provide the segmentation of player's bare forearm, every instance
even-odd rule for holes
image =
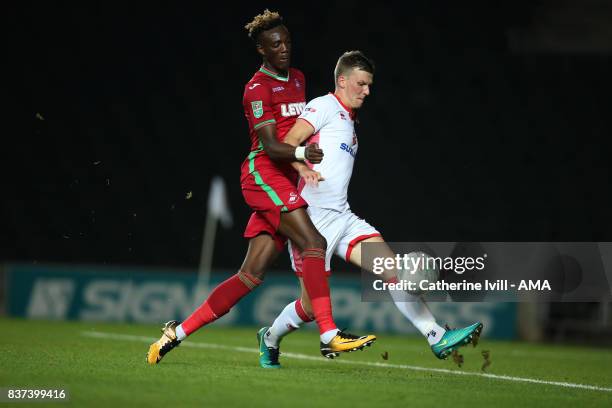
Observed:
[[[308,166],[304,163],[300,161],[295,161],[291,163],[292,167],[299,173],[301,171],[308,169]]]
[[[324,179],[320,173],[311,169],[305,164],[302,162],[296,161],[291,163],[292,167],[297,171],[300,176],[305,182],[308,185],[314,186],[314,187],[318,186],[319,181],[323,181]]]
[[[277,141],[276,132],[276,127],[272,125],[261,128],[257,132],[266,153],[273,161],[286,162],[290,162],[297,161],[296,152],[297,147],[305,140],[312,135],[313,129],[307,122],[298,120],[288,135],[290,143],[287,142],[287,137],[284,142]],[[304,157],[313,163],[320,163],[323,157],[323,153],[316,144],[305,147]],[[298,129],[295,133],[296,126]]]
[[[262,143],[264,150],[271,160],[279,162],[290,162],[296,160],[295,152],[297,147],[281,142],[279,142],[276,136],[276,131],[274,126],[267,126],[258,130],[258,136]]]

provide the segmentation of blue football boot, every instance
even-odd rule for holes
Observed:
[[[438,343],[431,346],[432,351],[437,358],[441,359],[445,359],[455,350],[470,343],[476,346],[482,330],[483,326],[482,322],[477,322],[465,328],[457,329],[447,330]]]
[[[264,337],[269,328],[270,327],[262,327],[257,333],[257,337],[259,348],[259,363],[262,368],[273,368],[277,369],[282,367],[279,362],[279,348],[267,347],[265,342]]]

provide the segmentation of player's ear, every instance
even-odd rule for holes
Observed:
[[[337,81],[337,86],[342,89],[344,89],[346,86],[346,77],[343,75],[339,75]]]
[[[256,44],[256,49],[259,54],[263,57],[265,56],[265,52],[263,46],[259,43]]]

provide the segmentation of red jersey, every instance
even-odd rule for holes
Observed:
[[[257,134],[257,130],[265,126],[275,124],[278,140],[282,141],[295,122],[297,118],[303,111],[306,104],[305,95],[305,79],[302,72],[294,68],[290,68],[287,77],[282,77],[268,70],[262,66],[245,86],[243,101],[244,112],[248,122],[251,141],[251,151],[242,166],[242,180],[256,169],[260,172],[268,170],[279,170],[293,180],[297,178],[295,171],[289,164],[278,164],[271,161],[265,152]]]

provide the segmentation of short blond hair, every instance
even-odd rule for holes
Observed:
[[[278,12],[272,12],[266,8],[263,13],[258,15],[254,17],[252,21],[245,25],[245,28],[248,32],[248,36],[252,39],[257,43],[259,35],[264,31],[283,25],[283,20]]]
[[[375,69],[374,63],[360,51],[347,51],[339,57],[334,73],[336,83],[340,75],[346,74],[354,69],[359,69],[374,75]]]

